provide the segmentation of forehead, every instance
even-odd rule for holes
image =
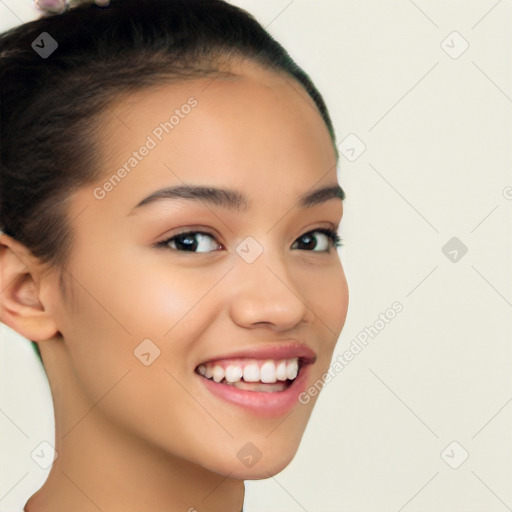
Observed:
[[[310,139],[311,143],[304,148],[330,152],[334,155],[334,148],[326,126],[314,102],[302,85],[289,75],[281,71],[265,69],[253,62],[243,59],[238,59],[219,66],[219,74],[169,83],[164,82],[121,97],[104,111],[99,147],[103,150],[104,162],[118,152],[129,150],[135,142],[134,137],[151,134],[155,129],[159,132],[165,131],[158,141],[170,146],[179,138],[184,139],[188,134],[188,139],[204,146],[208,140],[218,142],[222,136],[241,147],[245,149],[266,143],[269,150],[277,145],[284,151],[288,149],[286,136],[294,135],[296,141]],[[198,104],[191,110],[187,104],[191,98]],[[278,135],[273,144],[268,144],[268,139]],[[104,140],[111,143],[106,151]],[[158,125],[166,125],[169,130],[162,126],[158,131]],[[173,112],[180,117],[172,119]],[[169,121],[175,126],[169,127]]]
[[[95,186],[122,172],[122,182],[111,187],[102,207],[116,203],[117,211],[128,211],[144,197],[162,187],[185,184],[208,185],[241,190],[256,203],[265,197],[265,209],[274,201],[285,202],[294,201],[307,190],[336,181],[336,159],[334,147],[327,128],[313,101],[298,82],[284,74],[266,70],[246,61],[234,64],[221,75],[163,84],[123,96],[105,110],[98,134],[102,177]],[[144,146],[152,148],[140,155]]]

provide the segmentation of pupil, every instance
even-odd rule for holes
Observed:
[[[183,235],[182,237],[178,237],[176,241],[177,245],[182,245],[185,249],[192,250],[196,249],[197,245],[191,236],[187,235]],[[181,244],[180,240],[182,240]]]
[[[310,235],[304,235],[303,238],[303,240],[306,240],[306,245],[310,246],[310,248],[314,248],[314,246],[315,246],[313,237]]]

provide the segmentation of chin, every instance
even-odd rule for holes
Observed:
[[[243,472],[243,476],[239,477],[245,480],[257,480],[266,479],[272,477],[276,475],[285,469],[290,463],[293,459],[295,453],[290,456],[280,459],[281,460],[267,461],[265,465],[261,461],[257,464],[251,469]]]
[[[237,443],[235,450],[235,455],[225,456],[221,459],[217,458],[220,454],[217,454],[216,460],[211,460],[207,469],[226,476],[228,475],[232,478],[243,480],[257,480],[269,478],[277,474],[286,468],[293,459],[297,452],[300,443],[300,439],[285,439],[281,436],[276,436],[272,443],[269,443],[269,438],[262,437],[261,441],[255,440],[254,444],[250,442],[246,443]]]
[[[293,459],[293,456],[284,457],[277,460],[258,461],[252,468],[243,468],[237,461],[235,469],[232,461],[226,465],[222,465],[222,471],[218,471],[218,473],[231,478],[242,480],[258,480],[267,479],[276,475],[286,468]]]

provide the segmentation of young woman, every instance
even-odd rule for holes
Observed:
[[[25,503],[25,512],[241,511],[244,497],[244,480],[270,478],[289,464],[297,450],[317,397],[301,400],[306,390],[325,375],[348,311],[348,286],[336,248],[345,195],[337,180],[337,155],[334,132],[326,106],[309,77],[248,13],[221,0],[112,0],[107,8],[89,2],[17,27],[1,36],[2,125],[0,275],[1,281],[0,320],[37,345],[51,386],[56,426],[53,464],[46,483]]]

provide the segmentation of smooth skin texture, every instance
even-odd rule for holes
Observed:
[[[317,248],[311,250],[301,236],[319,228],[338,229],[344,206],[339,198],[302,210],[294,206],[300,194],[337,183],[335,150],[324,122],[307,93],[292,79],[242,60],[229,66],[236,78],[200,79],[148,89],[124,97],[105,111],[99,134],[104,178],[73,193],[68,212],[74,235],[72,251],[64,274],[64,294],[59,285],[59,270],[48,270],[20,244],[4,234],[1,239],[1,320],[39,345],[50,381],[56,418],[56,458],[46,483],[27,503],[26,512],[96,512],[185,511],[193,507],[201,512],[240,512],[244,496],[244,479],[270,478],[288,465],[297,451],[317,396],[306,405],[297,404],[287,417],[259,417],[210,394],[194,371],[199,363],[235,350],[274,345],[292,338],[310,347],[317,355],[307,385],[312,385],[327,369],[345,321],[350,296],[339,255],[325,234],[316,232]],[[237,212],[198,200],[164,199],[133,209],[141,200],[159,189],[184,183],[234,189],[248,197],[248,211]],[[199,104],[101,201],[92,195],[146,140],[148,135],[191,97]],[[178,251],[176,245],[155,248],[155,244],[185,231],[204,230],[213,236],[202,239],[196,252]],[[250,235],[263,247],[263,253],[250,265],[235,252],[238,245]],[[134,350],[146,338],[160,348],[160,356],[148,367],[134,356]],[[257,446],[263,456],[252,468],[245,467],[236,454],[248,441]]]

